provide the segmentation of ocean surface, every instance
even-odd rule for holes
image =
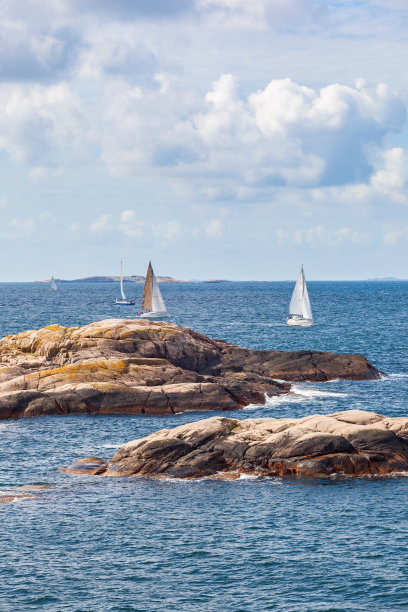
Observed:
[[[191,412],[167,417],[141,416],[51,416],[0,422],[0,490],[7,493],[25,485],[40,485],[36,498],[0,505],[0,611],[48,610],[53,611],[235,611],[367,612],[408,610],[408,477],[312,480],[291,478],[181,481],[71,476],[57,469],[89,454],[109,458],[123,443],[161,429],[211,416],[215,413]],[[408,416],[408,282],[312,282],[307,285],[316,322],[311,329],[293,329],[284,324],[294,283],[161,284],[162,292],[173,321],[212,336],[250,348],[290,350],[307,349],[362,353],[388,376],[379,381],[361,382],[334,381],[320,384],[295,384],[295,395],[227,414],[238,418],[300,416],[359,408],[393,416]],[[134,317],[138,308],[113,305],[119,289],[114,283],[95,284],[63,284],[57,293],[40,284],[0,284],[0,336],[55,323],[76,327],[102,318]],[[140,302],[142,285],[126,284],[126,290]]]

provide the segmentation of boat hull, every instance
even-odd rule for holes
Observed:
[[[314,324],[314,320],[312,319],[305,319],[302,317],[288,317],[287,321],[287,325],[291,326],[300,327],[310,327]]]
[[[118,305],[135,305],[135,300],[128,300],[116,299],[115,304]]]
[[[169,318],[169,314],[166,312],[142,312],[139,316],[139,318],[145,319],[152,320],[162,321]]]

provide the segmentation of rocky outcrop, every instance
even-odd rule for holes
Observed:
[[[290,476],[319,477],[339,474],[356,476],[369,475],[382,475],[408,471],[408,418],[393,418],[358,410],[352,410],[328,415],[315,415],[297,419],[275,419],[271,418],[239,420],[228,418],[213,417],[171,429],[165,429],[144,438],[127,443],[108,461],[92,457],[77,462],[63,471],[75,473],[111,476],[136,475],[185,478],[210,477],[235,478],[243,474],[259,476]]]
[[[110,319],[81,327],[69,328],[55,325],[6,337],[0,340],[0,418],[16,418],[42,414],[97,413],[109,414],[120,413],[168,414],[189,410],[225,410],[236,409],[252,403],[265,403],[265,395],[276,395],[290,392],[290,385],[273,379],[288,381],[323,381],[335,378],[364,379],[378,378],[380,374],[363,356],[306,351],[291,352],[247,350],[170,323],[139,320]]]

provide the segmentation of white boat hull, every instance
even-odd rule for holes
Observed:
[[[161,321],[169,318],[169,315],[167,311],[165,312],[143,312],[139,314],[139,318],[151,320],[156,320]]]
[[[295,317],[288,317],[287,320],[287,325],[291,326],[302,327],[310,327],[314,324],[314,320],[312,319],[306,319],[302,317],[298,316],[293,316]]]
[[[115,304],[118,305],[135,305],[135,300],[130,300],[116,299]]]

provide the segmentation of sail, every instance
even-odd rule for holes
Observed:
[[[157,280],[153,272],[152,274],[153,278],[152,287],[152,311],[159,313],[166,313],[167,311],[163,298],[161,294]]]
[[[143,294],[142,301],[142,309],[152,310],[152,296],[153,274],[153,270],[150,261],[149,263],[148,269],[145,281]]]
[[[293,292],[292,297],[290,304],[289,311],[290,315],[298,315],[303,316],[303,296],[305,283],[303,269],[303,265],[300,272],[300,273]]]
[[[56,282],[53,276],[51,277],[50,286],[52,290],[57,290],[57,287]]]
[[[303,276],[304,280],[303,295],[302,314],[305,319],[308,319],[313,320],[313,317],[310,304],[305,278]]]
[[[123,285],[123,281],[122,264],[122,260],[121,263],[121,269],[120,286],[122,300],[126,300],[127,299],[125,294],[124,292]]]

